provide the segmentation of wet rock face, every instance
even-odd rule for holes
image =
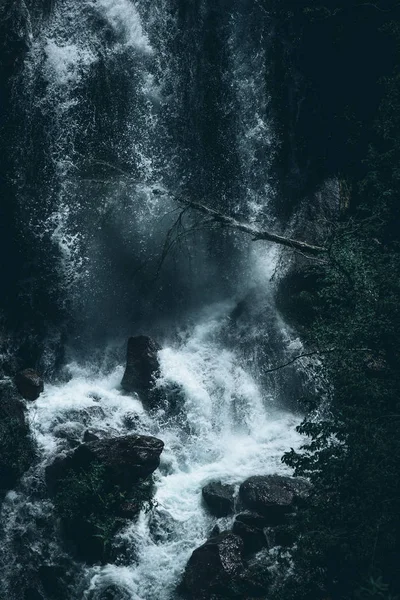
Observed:
[[[256,553],[264,547],[268,545],[268,541],[264,531],[266,524],[264,517],[254,513],[242,513],[237,515],[232,528],[233,533],[239,536],[243,540],[244,550],[244,554]]]
[[[67,455],[59,456],[46,468],[45,475],[47,487],[54,500],[55,507],[60,519],[60,532],[71,553],[77,558],[91,564],[98,562],[104,563],[110,559],[114,537],[126,519],[136,519],[142,506],[151,500],[153,492],[152,480],[147,478],[159,465],[160,457],[164,444],[157,438],[132,434],[115,438],[94,440],[83,444]]]
[[[39,375],[32,369],[25,369],[17,374],[15,378],[15,383],[17,388],[19,392],[26,400],[33,401],[37,399],[44,389],[44,385],[43,381]]]
[[[285,515],[293,510],[297,501],[303,499],[308,495],[310,487],[307,481],[290,477],[274,475],[267,476],[255,476],[248,478],[245,482],[241,484],[239,491],[239,497],[241,502],[246,509],[256,512],[264,517],[266,525],[279,525],[283,523],[285,519]]]
[[[122,388],[128,392],[136,392],[143,401],[147,401],[154,383],[154,379],[159,371],[160,366],[158,358],[158,352],[161,348],[156,342],[149,337],[145,336],[138,336],[134,337],[130,337],[128,341],[127,352],[127,360],[125,372],[121,384]]]
[[[214,598],[242,598],[239,583],[240,577],[244,572],[244,565],[241,558],[243,546],[241,538],[230,532],[224,532],[219,535],[208,540],[193,552],[186,567],[182,584],[182,590],[186,597],[195,600],[204,600]]]
[[[149,526],[152,538],[157,543],[165,541],[165,540],[172,541],[176,535],[176,531],[180,525],[172,516],[169,512],[162,509],[156,509],[151,512],[149,520]]]
[[[145,478],[156,470],[159,466],[160,458],[164,445],[162,441],[151,436],[127,435],[115,438],[92,441],[81,445],[71,454],[56,458],[54,462],[46,468],[46,480],[49,490],[53,493],[57,493],[58,484],[71,470],[76,472],[88,470],[94,463],[98,463],[105,468],[106,475],[112,483],[119,486],[123,489],[128,490],[140,479]]]
[[[91,441],[96,441],[100,438],[96,434],[89,430],[85,430],[83,438],[84,443],[93,442]]]
[[[202,488],[202,497],[211,515],[218,517],[223,517],[233,513],[234,509],[234,486],[220,483],[222,482],[211,482]]]

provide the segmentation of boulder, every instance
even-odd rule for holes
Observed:
[[[15,383],[17,388],[19,392],[26,400],[33,401],[37,399],[44,389],[44,385],[43,381],[39,375],[32,369],[26,369],[17,373],[15,379]]]
[[[240,537],[230,532],[224,532],[219,535],[208,540],[193,552],[186,567],[182,584],[182,592],[189,598],[193,600],[205,600],[213,598],[243,598],[242,591],[240,587],[240,578],[244,571],[244,565],[242,559],[243,542]]]
[[[83,437],[83,442],[85,443],[99,440],[99,436],[89,430],[85,430]]]
[[[57,493],[58,485],[71,470],[75,472],[86,471],[96,462],[105,468],[106,478],[112,483],[119,486],[124,490],[130,490],[139,479],[145,478],[158,468],[160,460],[160,456],[164,446],[163,442],[155,437],[132,434],[115,438],[94,440],[81,445],[68,455],[57,457],[52,464],[46,468],[46,480],[49,490],[53,493]]]
[[[152,510],[149,519],[149,528],[152,538],[156,543],[160,542],[171,541],[176,537],[176,532],[180,525],[168,511],[159,508]]]
[[[80,445],[84,426],[82,423],[72,421],[61,423],[53,428],[53,433],[54,437],[63,440],[67,443],[70,448],[75,448]]]
[[[60,518],[62,536],[68,545],[68,551],[77,558],[91,564],[98,562],[108,562],[113,551],[113,539],[118,530],[123,526],[125,519],[134,519],[146,502],[150,502],[153,491],[152,479],[147,477],[158,467],[164,443],[156,437],[133,435],[95,440],[81,445],[72,452],[58,457],[46,468],[45,475],[47,486],[54,499],[55,508]]]
[[[158,353],[160,346],[148,336],[135,336],[128,339],[126,369],[121,384],[122,388],[128,392],[136,392],[143,401],[147,401],[154,384],[154,380],[159,370],[160,366],[158,358]]]
[[[242,513],[236,516],[232,529],[233,533],[234,533],[242,538],[244,547],[244,554],[256,553],[264,547],[268,545],[268,540],[265,534],[264,530],[266,526],[265,518],[255,513]]]
[[[221,532],[221,529],[219,525],[217,524],[215,524],[211,531],[209,536],[208,537],[210,538],[218,536]]]
[[[225,517],[234,512],[234,485],[223,484],[220,482],[210,482],[202,488],[202,497],[209,511],[213,516],[220,517]]]
[[[141,423],[141,419],[140,415],[131,412],[127,412],[123,417],[123,424],[126,430],[130,431],[134,431],[140,429]]]
[[[242,504],[248,510],[256,512],[265,518],[265,525],[279,525],[284,523],[286,514],[290,512],[295,508],[297,501],[305,498],[309,494],[310,484],[305,480],[291,477],[275,475],[270,475],[266,476],[255,476],[248,478],[245,482],[241,484],[239,491],[239,497]]]

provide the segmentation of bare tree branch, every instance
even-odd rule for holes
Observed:
[[[269,373],[274,372],[291,365],[298,360],[302,358],[309,358],[316,355],[322,356],[323,355],[332,353],[343,350],[339,348],[331,348],[329,349],[312,351],[300,354],[294,357],[289,361],[270,369],[265,370],[264,373]],[[367,348],[354,348],[349,351],[360,352],[371,352],[371,349]]]
[[[264,373],[269,373],[274,372],[291,365],[292,364],[298,360],[302,358],[309,358],[316,355],[326,354],[327,353],[333,352],[337,349],[328,349],[330,350],[320,351],[318,350],[310,352],[300,354],[294,357],[289,361],[270,369],[265,370]]]
[[[175,246],[186,240],[187,237],[191,234],[206,230],[212,224],[212,220],[208,219],[203,219],[198,223],[193,224],[191,227],[185,227],[184,220],[184,216],[189,209],[186,207],[178,209],[180,212],[177,218],[169,229],[165,241],[157,269],[156,278],[158,276],[167,257]],[[187,254],[190,261],[190,254],[189,247],[187,247]]]
[[[374,8],[379,11],[382,12],[390,12],[392,11],[400,5],[399,3],[396,3],[393,7],[385,9],[380,7],[377,5],[376,4],[367,2],[368,3],[362,3],[355,6],[358,7],[369,7]]]
[[[209,217],[213,222],[232,229],[237,230],[252,236],[253,241],[257,241],[261,240],[268,241],[307,253],[315,255],[319,255],[327,252],[327,248],[320,246],[313,245],[303,241],[293,239],[263,230],[249,223],[242,222],[230,216],[208,207],[200,203],[180,197],[174,198],[181,204],[193,210],[201,213]]]

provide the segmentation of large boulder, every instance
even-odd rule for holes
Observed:
[[[43,381],[36,371],[32,369],[28,368],[18,373],[15,378],[15,383],[17,388],[19,392],[26,400],[33,401],[37,399],[44,389],[44,385]]]
[[[234,512],[234,485],[223,484],[220,482],[210,482],[202,488],[202,495],[203,499],[210,513],[217,517],[225,517]]]
[[[266,525],[281,525],[285,520],[286,514],[293,511],[298,501],[305,498],[309,494],[310,484],[305,480],[291,477],[275,475],[269,475],[267,476],[255,476],[248,478],[245,482],[241,484],[239,491],[239,497],[242,504],[246,509],[256,512],[264,517]]]
[[[99,440],[99,436],[93,432],[87,429],[88,430],[85,430],[83,437],[83,442],[86,443]]]
[[[52,464],[46,468],[46,480],[49,490],[53,493],[57,493],[58,485],[66,476],[70,472],[88,471],[93,464],[97,463],[104,467],[106,475],[109,481],[125,490],[129,490],[140,479],[145,478],[157,469],[160,462],[160,458],[164,445],[162,441],[154,437],[133,434],[114,438],[97,440],[82,444],[69,455],[57,457]]]
[[[265,533],[266,522],[264,517],[255,513],[242,513],[237,515],[233,524],[232,531],[243,540],[243,544],[244,554],[256,553],[264,547],[268,545],[268,539]]]
[[[128,392],[136,392],[142,400],[146,402],[153,387],[155,378],[160,368],[158,357],[158,353],[160,346],[148,336],[135,336],[128,339],[126,369],[121,384],[122,388]]]
[[[92,564],[96,562],[107,562],[114,551],[114,536],[124,524],[126,519],[136,518],[142,508],[150,501],[153,494],[152,479],[148,477],[159,465],[163,444],[161,440],[150,436],[129,435],[116,438],[95,440],[81,445],[68,455],[58,457],[46,469],[45,475],[48,488],[53,497],[56,511],[60,519],[61,533],[68,546],[68,551],[78,558]]]
[[[240,579],[245,570],[242,558],[243,543],[241,538],[230,532],[224,532],[219,535],[208,540],[193,552],[186,567],[182,584],[182,591],[185,596],[193,600],[205,600],[213,598],[243,598]]]

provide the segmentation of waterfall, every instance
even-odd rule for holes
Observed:
[[[39,449],[39,460],[3,501],[0,597],[18,599],[20,581],[27,582],[41,565],[59,564],[69,573],[68,600],[172,600],[191,552],[207,538],[216,520],[205,512],[201,502],[201,486],[215,479],[237,486],[250,475],[287,472],[280,459],[284,452],[302,442],[295,429],[300,417],[292,410],[304,377],[292,368],[286,375],[264,373],[302,346],[296,335],[280,318],[274,306],[272,276],[280,259],[277,249],[247,240],[237,234],[210,230],[190,220],[184,236],[159,265],[166,237],[178,214],[172,194],[183,195],[268,226],[276,222],[270,202],[274,196],[273,162],[277,141],[270,109],[268,42],[273,30],[267,13],[258,3],[173,0],[56,0],[41,7],[21,0],[27,31],[26,48],[12,87],[18,140],[14,154],[16,225],[30,269],[17,280],[20,292],[15,312],[47,351],[37,360],[50,379],[38,401],[28,404],[29,423]],[[105,437],[129,433],[133,417],[137,433],[158,436],[166,445],[157,475],[154,508],[125,527],[116,537],[116,560],[105,565],[88,566],[73,560],[61,541],[52,503],[46,495],[43,470],[54,458],[75,446],[89,427]],[[153,336],[161,342],[159,387],[179,387],[182,403],[178,417],[161,410],[149,414],[138,399],[120,389],[126,338],[143,333]],[[65,354],[62,370],[55,370],[51,352],[52,336],[60,334]]]

